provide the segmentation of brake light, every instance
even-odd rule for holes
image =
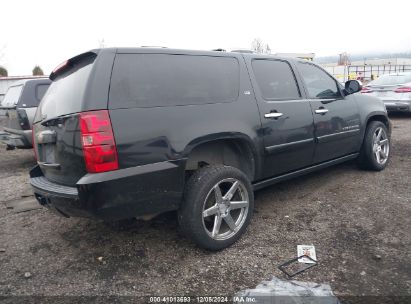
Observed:
[[[374,92],[372,90],[367,87],[363,87],[361,91],[361,93],[369,93]]]
[[[118,169],[118,162],[117,151],[108,110],[101,110],[99,111],[93,111],[80,113],[80,124],[81,138],[86,168],[89,173],[94,173],[110,171]]]
[[[411,87],[401,87],[399,88],[398,88],[395,90],[393,91],[396,93],[411,93]]]
[[[55,68],[54,69],[51,74],[57,74],[68,68],[70,65],[69,60],[67,60],[61,63]]]

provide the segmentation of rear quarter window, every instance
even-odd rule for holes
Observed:
[[[233,57],[226,57],[191,55],[155,54],[117,54],[114,65],[111,82],[109,98],[111,108],[154,107],[184,105],[194,105],[212,103],[225,103],[237,100],[239,92],[239,65],[237,59]]]

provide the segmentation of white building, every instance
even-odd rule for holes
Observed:
[[[381,75],[386,74],[406,72],[411,72],[411,58],[389,58],[387,59],[366,59],[359,61],[354,61],[347,65],[338,65],[337,63],[333,63],[321,64],[324,68],[341,82],[345,82],[349,79],[358,79],[362,81],[367,82],[373,79],[377,78]]]

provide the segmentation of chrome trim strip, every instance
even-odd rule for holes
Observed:
[[[343,131],[341,132],[330,134],[319,136],[316,137],[318,142],[319,143],[323,143],[335,140],[346,137],[353,136],[356,134],[360,133],[361,130],[359,129],[355,129],[353,130]]]
[[[298,141],[287,143],[276,145],[265,147],[265,151],[268,153],[273,153],[286,150],[293,147],[308,144],[314,142],[314,138],[308,138],[310,139],[306,139]]]

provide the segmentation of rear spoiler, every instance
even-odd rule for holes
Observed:
[[[57,79],[59,77],[64,75],[65,76],[69,75],[88,64],[92,63],[97,56],[98,51],[91,51],[84,53],[67,60],[62,63],[55,68],[52,72],[49,77],[49,79],[53,81]]]

